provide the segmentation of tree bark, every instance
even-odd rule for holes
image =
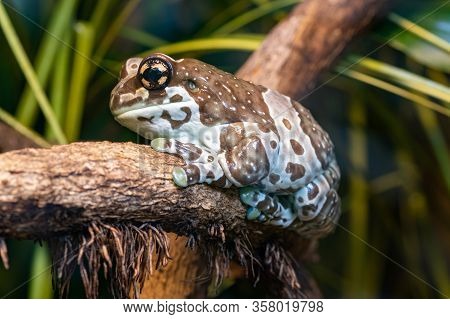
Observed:
[[[170,172],[173,166],[182,164],[181,160],[169,155],[156,153],[145,145],[103,143],[80,143],[37,150],[23,150],[0,155],[0,236],[19,238],[47,238],[79,230],[89,221],[133,221],[140,222],[157,221],[165,230],[188,236],[194,233],[203,238],[225,236],[225,240],[246,233],[255,247],[275,236],[287,243],[298,243],[296,249],[303,253],[310,245],[288,230],[244,221],[245,209],[239,201],[236,190],[221,190],[203,185],[195,185],[182,190],[172,184]],[[259,50],[255,52],[238,72],[239,76],[297,98],[309,93],[322,73],[327,70],[353,37],[364,28],[382,11],[387,0],[327,0],[321,1],[307,0],[295,8],[292,13],[269,34]],[[162,278],[191,279],[192,274],[177,265],[172,270],[168,268]],[[203,264],[192,251],[184,249],[179,258],[189,255],[190,261],[184,268],[198,268]],[[185,297],[193,293],[192,287],[178,293],[163,291],[174,297]],[[153,277],[145,284],[149,286],[160,285],[162,277]],[[143,297],[162,297],[166,295],[149,293]],[[315,286],[312,277],[305,275],[311,283],[311,287]],[[318,296],[316,292],[308,292],[306,296]],[[213,231],[220,224],[224,231]]]
[[[190,235],[194,232],[204,236],[209,236],[211,226],[222,224],[227,231],[226,235],[231,236],[240,233],[245,229],[255,233],[251,238],[256,241],[267,239],[270,228],[273,232],[282,232],[280,229],[255,223],[247,223],[245,219],[245,208],[241,203],[236,190],[225,190],[204,185],[195,185],[185,188],[178,188],[172,181],[171,171],[174,166],[183,164],[182,159],[153,151],[149,146],[130,143],[88,142],[57,146],[47,149],[26,149],[0,154],[0,236],[21,239],[44,239],[81,229],[90,221],[100,221],[107,220],[111,222],[133,221],[140,222],[157,222],[167,231],[171,231],[181,235]]]
[[[262,45],[246,62],[240,69],[237,75],[243,78],[276,90],[293,98],[301,100],[312,92],[320,76],[329,69],[332,64],[352,39],[371,23],[375,18],[383,13],[389,0],[307,0],[296,6],[287,19],[278,24],[268,35]]]

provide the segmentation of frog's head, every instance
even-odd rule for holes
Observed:
[[[111,95],[110,106],[112,112],[118,122],[132,130],[148,138],[161,137],[174,137],[180,134],[196,134],[201,128],[236,122],[251,122],[270,125],[271,119],[262,95],[266,89],[243,80],[238,79],[232,75],[195,59],[185,59],[175,60],[163,54],[155,54],[145,58],[129,58],[121,70],[119,82],[113,90]]]

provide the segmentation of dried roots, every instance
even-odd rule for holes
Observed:
[[[9,261],[7,251],[7,246],[5,241],[1,236],[0,239],[0,259],[2,262],[5,268],[5,269],[9,269]]]
[[[105,278],[109,281],[112,294],[116,298],[138,297],[145,280],[152,272],[153,267],[157,269],[167,264],[169,257],[168,240],[166,234],[160,229],[149,224],[143,224],[137,227],[133,224],[123,223],[119,225],[109,225],[98,222],[92,222],[85,232],[73,235],[69,235],[53,239],[49,242],[54,261],[52,271],[55,288],[61,297],[67,296],[71,277],[77,266],[79,267],[82,280],[87,298],[97,298],[99,285],[99,272],[102,268]]]
[[[165,266],[170,258],[168,238],[163,230],[148,223],[137,226],[131,223],[124,223],[116,225],[111,225],[98,222],[92,222],[85,231],[76,234],[64,236],[50,240],[50,247],[52,251],[54,261],[52,270],[54,286],[61,298],[67,296],[70,284],[70,279],[78,266],[87,298],[97,298],[99,289],[99,274],[101,269],[109,284],[113,297],[118,298],[138,298],[144,283],[153,270]],[[259,249],[254,249],[246,235],[242,234],[232,239],[226,239],[223,225],[214,225],[209,229],[207,238],[201,238],[191,235],[186,246],[192,248],[197,247],[206,259],[209,266],[205,279],[213,279],[216,286],[220,284],[223,279],[229,275],[230,264],[232,260],[236,261],[245,269],[247,277],[253,278],[255,285],[262,275],[280,290],[283,297],[307,297],[297,275],[298,265],[288,252],[278,242],[270,242]],[[0,254],[5,265],[7,264],[5,243],[0,239]]]

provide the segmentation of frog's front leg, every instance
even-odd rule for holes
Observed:
[[[174,139],[159,138],[152,140],[151,145],[156,151],[179,155],[186,163],[186,165],[182,167],[174,167],[172,174],[174,181],[178,186],[183,187],[197,183],[220,183],[222,187],[230,187],[231,183],[225,177],[220,165],[218,163],[217,155],[190,143],[183,143]]]
[[[270,135],[260,135],[241,136],[241,138],[236,138],[236,132],[240,131],[234,127],[228,127],[223,136],[222,143],[225,147],[225,151],[218,155],[219,162],[226,176],[235,186],[242,187],[241,192],[241,201],[249,206],[247,213],[247,218],[251,220],[256,220],[286,227],[291,223],[294,218],[291,208],[285,203],[281,203],[279,198],[265,193],[259,190],[258,186],[259,182],[269,175],[271,163],[264,145],[270,144]]]

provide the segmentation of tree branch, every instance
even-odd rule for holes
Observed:
[[[268,35],[260,48],[246,61],[237,74],[242,78],[251,80],[259,84],[269,87],[294,98],[301,99],[311,92],[323,72],[328,70],[332,64],[347,46],[350,41],[364,29],[377,17],[384,13],[389,0],[324,0],[320,1],[306,0],[295,8],[287,18],[276,26]]]
[[[222,224],[230,237],[247,229],[254,233],[253,240],[266,239],[268,228],[280,233],[279,229],[245,221],[245,210],[235,190],[224,190],[203,185],[195,185],[185,188],[178,188],[172,181],[171,171],[174,166],[183,164],[181,159],[154,151],[148,146],[129,143],[89,142],[58,146],[47,149],[26,149],[0,154],[0,236],[24,239],[44,239],[81,229],[89,222],[94,220],[114,222],[132,221],[139,222],[157,222],[167,231],[175,232],[181,235],[190,235],[194,232],[207,237],[211,226]]]

